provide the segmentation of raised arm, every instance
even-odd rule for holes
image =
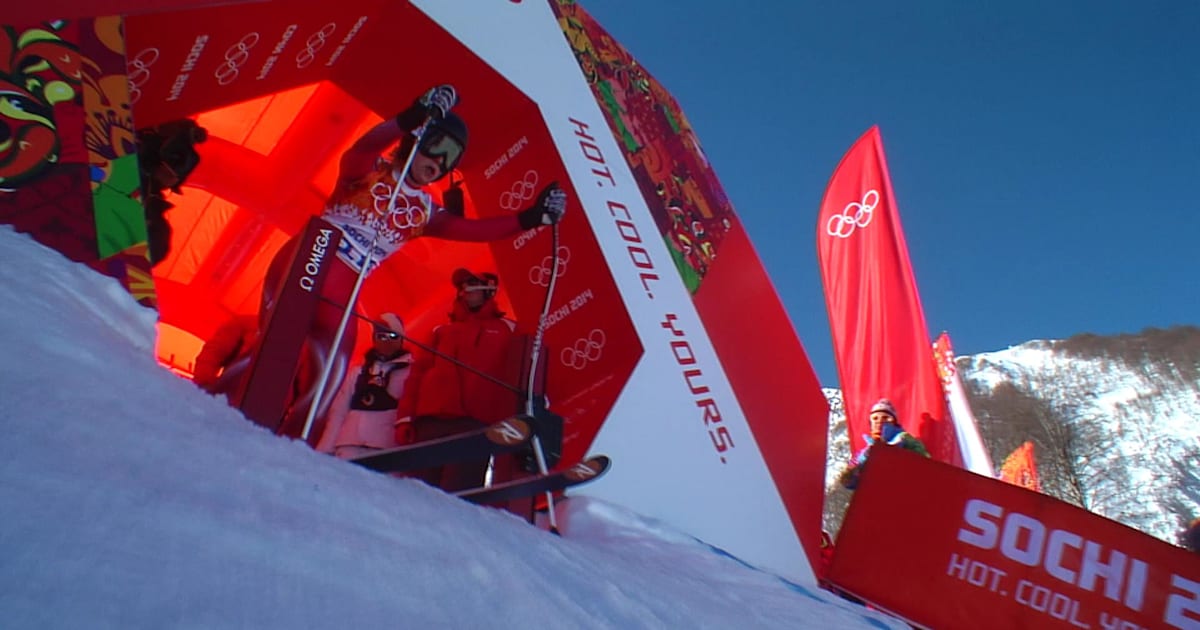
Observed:
[[[395,119],[386,119],[370,129],[362,136],[342,155],[339,166],[338,185],[347,184],[360,180],[374,170],[377,161],[382,152],[403,138],[409,131],[401,128]]]
[[[425,230],[426,235],[455,241],[478,242],[488,242],[515,235],[522,231],[517,215],[502,216],[483,219],[466,219],[447,212],[439,212],[432,217]]]

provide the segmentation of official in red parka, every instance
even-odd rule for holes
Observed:
[[[417,442],[439,438],[476,429],[512,416],[521,410],[517,393],[482,376],[478,372],[490,375],[505,383],[519,384],[524,337],[515,332],[516,322],[505,317],[494,301],[499,279],[492,273],[476,273],[459,268],[452,275],[452,283],[458,291],[449,322],[435,328],[428,344],[438,355],[425,351],[418,351],[397,409],[400,427],[409,418]],[[443,466],[421,476],[426,482],[449,491],[481,486],[488,461]],[[477,371],[457,365],[443,357],[449,357]]]

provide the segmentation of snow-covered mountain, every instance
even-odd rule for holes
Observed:
[[[1166,330],[1150,329],[1138,334],[1103,336],[1085,334],[1059,341],[1032,341],[1000,351],[960,357],[956,361],[989,453],[997,466],[1025,440],[1033,440],[1044,492],[1174,544],[1188,521],[1200,515],[1200,327],[1182,326]],[[840,390],[825,390],[831,405],[826,526],[837,529],[848,495],[833,482],[848,458],[847,435]]]

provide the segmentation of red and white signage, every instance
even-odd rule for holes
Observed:
[[[616,387],[619,396],[602,410],[603,422],[588,451],[613,455],[613,467],[602,479],[579,492],[608,499],[672,524],[751,563],[804,583],[815,583],[811,567],[819,548],[827,406],[805,353],[741,226],[733,226],[699,292],[691,296],[674,265],[666,241],[630,168],[551,7],[546,2],[478,3],[468,10],[454,3],[420,0],[415,5],[536,102],[572,183],[602,257],[587,262],[594,269],[598,263],[615,284],[621,300],[574,310],[567,320],[576,326],[589,317],[601,328],[610,316],[629,318],[643,351],[624,381],[595,380],[596,387]],[[601,337],[580,335],[573,347],[585,355],[601,343]],[[564,413],[588,403],[586,390],[580,390]],[[572,250],[569,273],[579,261]]]
[[[885,448],[873,452],[841,528],[829,578],[834,585],[925,627],[979,629],[1046,628],[1112,630],[1167,628],[1200,629],[1200,562],[1195,554],[1051,497],[951,467],[899,449]]]
[[[817,227],[817,244],[852,453],[857,453],[865,444],[864,436],[869,432],[869,408],[880,398],[889,398],[899,413],[899,422],[911,433],[920,438],[935,459],[960,465],[961,460],[953,426],[947,415],[927,328],[888,171],[879,129],[873,126],[851,147],[832,176],[822,202]]]
[[[962,467],[973,472],[989,477],[995,477],[994,467],[985,446],[959,373],[955,364],[954,350],[948,333],[943,331],[934,343],[933,351],[937,371],[943,388],[950,421],[953,425],[962,460]]]

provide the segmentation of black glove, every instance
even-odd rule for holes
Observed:
[[[457,104],[458,100],[455,88],[450,84],[433,87],[415,101],[406,109],[397,114],[395,118],[397,126],[406,131],[410,131],[419,127],[428,119],[433,118],[442,119]]]
[[[465,217],[465,192],[462,187],[459,183],[452,183],[451,187],[443,193],[442,204],[448,213],[461,217]]]
[[[553,225],[560,221],[566,209],[567,197],[566,192],[561,189],[556,182],[552,182],[542,190],[532,206],[518,214],[519,223],[522,229],[528,230],[544,225]]]
[[[431,117],[442,118],[457,104],[458,100],[456,89],[452,85],[446,84],[431,88],[418,101],[424,106]]]

